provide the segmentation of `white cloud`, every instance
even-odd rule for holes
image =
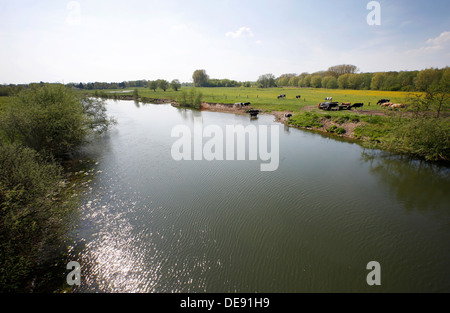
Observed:
[[[432,49],[441,50],[450,47],[450,32],[448,31],[446,32],[442,32],[439,36],[435,38],[431,38],[426,41],[427,45],[426,49]]]
[[[236,31],[234,32],[228,32],[226,33],[226,37],[237,38],[250,37],[254,36],[254,35],[251,29],[247,27],[243,26],[245,27],[242,27]]]

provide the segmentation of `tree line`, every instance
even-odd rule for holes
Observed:
[[[282,75],[271,82],[268,87],[305,87],[316,88],[339,89],[368,90],[397,91],[427,91],[429,87],[438,85],[445,81],[447,76],[450,75],[450,67],[440,69],[436,68],[431,68],[418,71],[402,71],[398,72],[394,71],[370,73],[358,73],[359,69],[353,65],[344,65],[331,66],[327,71],[321,71],[310,74],[308,73],[303,73],[299,75],[292,73]],[[269,74],[260,76],[258,80],[259,86],[266,87],[265,82]]]
[[[223,79],[211,79],[204,69],[194,71],[192,76],[193,82],[194,87],[251,87],[252,83],[248,81],[244,82],[236,81],[237,80]]]

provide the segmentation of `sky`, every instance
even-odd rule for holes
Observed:
[[[354,64],[363,72],[417,70],[433,67],[443,68],[450,65],[450,0],[378,0],[379,8],[370,5],[368,0],[174,0],[80,0],[76,1],[54,0],[0,0],[0,84],[39,82],[118,82],[132,80],[178,79],[182,82],[192,82],[192,72],[203,68],[211,78],[226,78],[241,81],[256,81],[260,75],[271,73],[278,77],[285,73],[312,73],[340,64]]]

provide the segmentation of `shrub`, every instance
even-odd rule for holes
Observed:
[[[67,229],[69,214],[75,207],[71,194],[65,186],[65,182],[62,178],[62,171],[60,166],[53,162],[45,159],[32,149],[13,144],[13,145],[0,145],[0,292],[23,291],[26,283],[38,263],[46,262],[46,256],[53,255],[48,251],[53,251],[59,246],[57,243]],[[43,253],[44,249],[47,253]]]
[[[107,118],[104,103],[100,100],[79,97],[71,90],[62,85],[53,85],[48,84],[28,88],[22,91],[16,96],[12,97],[10,102],[5,107],[0,117],[0,137],[4,142],[19,143],[40,152],[45,152],[58,157],[63,156],[80,146],[90,133],[102,132],[106,130],[112,121]]]
[[[202,93],[197,91],[195,88],[191,88],[189,92],[183,91],[178,99],[178,101],[181,106],[199,109],[202,99]]]

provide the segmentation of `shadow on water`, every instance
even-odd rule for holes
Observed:
[[[390,194],[394,195],[407,211],[417,210],[422,211],[446,208],[450,202],[450,196],[448,192],[450,189],[450,168],[443,166],[434,164],[424,161],[408,158],[408,157],[381,151],[364,151],[361,156],[362,160],[368,163],[370,167],[370,173],[379,180],[379,185],[387,189]]]

